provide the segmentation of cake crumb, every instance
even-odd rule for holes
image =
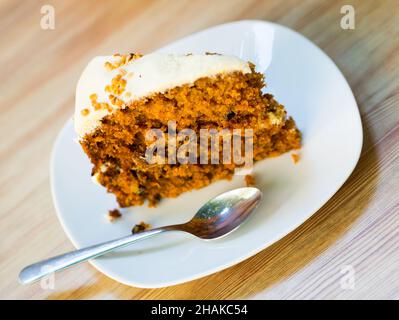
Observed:
[[[143,221],[139,222],[141,223],[135,225],[132,229],[132,234],[135,234],[146,230],[150,228],[151,227],[150,224],[148,224]]]
[[[107,69],[105,70],[111,71],[118,68],[123,66],[127,64],[132,61],[136,60],[142,57],[143,55],[139,53],[131,53],[127,55],[115,54],[112,56],[118,59],[112,63],[108,61],[106,63],[105,61],[104,67]]]
[[[254,186],[255,186],[255,180],[254,176],[249,174],[250,175],[245,175],[245,182],[247,187]]]
[[[81,110],[81,114],[84,116],[86,116],[90,113],[89,109],[85,108],[86,109]]]
[[[299,162],[300,158],[299,154],[297,153],[292,153],[291,156],[292,159],[295,165],[296,164]]]
[[[106,61],[108,62],[105,62],[104,66],[106,70],[110,71],[113,70],[113,66],[110,62]]]
[[[144,56],[142,55],[144,54],[138,53],[130,53],[127,59],[128,63],[130,61],[136,60]]]
[[[113,222],[121,217],[122,215],[118,209],[112,209],[114,210],[109,210],[108,214],[107,216],[110,222]]]

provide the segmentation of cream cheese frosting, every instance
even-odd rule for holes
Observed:
[[[110,94],[105,88],[111,84],[113,79],[119,74],[125,83],[123,93],[115,96],[126,104],[155,93],[162,93],[171,88],[185,84],[192,84],[198,79],[204,77],[211,77],[218,74],[239,71],[243,73],[251,72],[249,63],[233,56],[208,54],[172,55],[174,54],[152,53],[112,69],[105,67],[106,63],[110,64],[117,63],[121,56],[99,56],[92,59],[84,70],[77,84],[74,121],[75,130],[79,138],[96,129],[101,123],[101,119],[113,112],[117,108],[102,108],[94,110],[91,97],[95,93],[98,103],[108,103],[111,107]]]

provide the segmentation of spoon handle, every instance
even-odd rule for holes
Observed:
[[[22,270],[19,275],[19,281],[23,284],[28,284],[37,281],[43,277],[58,271],[88,260],[102,255],[118,248],[121,248],[129,245],[135,242],[158,234],[170,230],[177,230],[176,226],[167,226],[169,227],[158,228],[141,232],[140,233],[127,236],[102,243],[81,249],[73,251],[29,265]]]

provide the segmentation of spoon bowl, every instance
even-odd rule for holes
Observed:
[[[243,223],[258,205],[262,197],[262,193],[259,189],[251,187],[247,187],[233,190],[222,194],[214,198],[203,205],[189,222],[185,224],[184,231],[188,232],[202,239],[215,239],[226,235],[233,231]]]

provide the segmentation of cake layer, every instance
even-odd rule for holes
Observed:
[[[138,100],[155,93],[162,93],[169,89],[186,84],[191,84],[200,78],[207,77],[212,77],[218,74],[228,73],[236,71],[247,73],[251,72],[248,62],[242,60],[232,56],[212,54],[194,55],[196,54],[178,55],[155,53],[143,56],[131,54],[127,55],[100,56],[92,59],[83,72],[78,82],[76,93],[76,100],[74,120],[76,131],[80,139],[101,125],[101,119],[118,109]],[[117,90],[112,90],[112,86]]]
[[[202,129],[253,129],[253,157],[254,161],[277,155],[300,147],[300,134],[293,120],[287,116],[284,108],[269,94],[263,94],[261,90],[264,86],[263,76],[250,67],[249,73],[246,69],[229,72],[223,72],[210,76],[201,77],[191,83],[179,85],[161,92],[157,92],[139,99],[134,99],[121,108],[117,108],[106,114],[96,126],[82,137],[80,143],[93,164],[92,174],[96,176],[97,181],[115,195],[119,203],[123,207],[142,204],[146,199],[153,206],[163,197],[175,197],[183,192],[203,187],[216,180],[231,178],[237,165],[233,163],[225,164],[149,164],[144,156],[150,142],[146,141],[146,132],[155,128],[167,133],[169,121],[175,121],[178,130],[190,129],[197,133]]]

